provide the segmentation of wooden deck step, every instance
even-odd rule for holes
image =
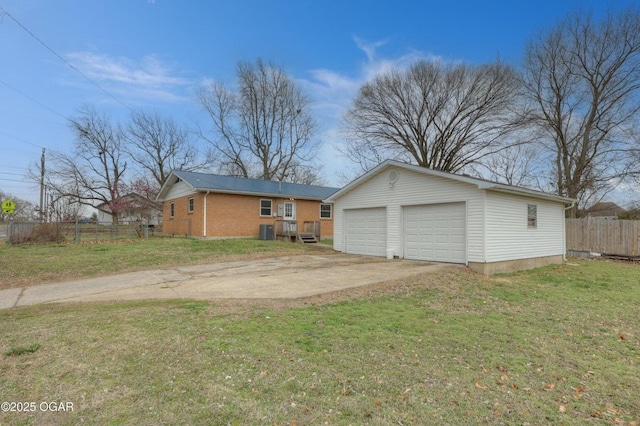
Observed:
[[[305,244],[310,243],[316,243],[318,242],[314,234],[310,233],[301,233],[299,234],[298,235],[298,241]]]

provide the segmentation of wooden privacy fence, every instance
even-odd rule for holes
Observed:
[[[566,219],[566,245],[567,251],[592,252],[610,255],[625,256],[635,257],[640,255],[640,221],[634,220],[606,220],[600,219],[586,218],[584,219]]]

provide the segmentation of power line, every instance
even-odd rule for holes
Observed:
[[[8,172],[4,172],[0,171],[0,175],[4,175],[21,176],[27,176],[24,174],[14,173]]]
[[[68,118],[44,104],[40,102],[34,98],[24,93],[16,88],[12,86],[0,79],[0,83],[32,101],[44,108],[66,120]]]
[[[130,111],[132,111],[132,109],[86,75],[80,70],[65,59],[52,48],[45,43],[32,32],[5,9],[0,5],[1,16],[7,16],[10,18],[20,27],[26,32],[65,64],[82,76],[86,80],[104,93],[111,98]]]
[[[25,170],[29,170],[29,169],[24,167],[20,167],[4,165],[0,165],[0,169],[8,169]]]
[[[4,132],[0,132],[0,135],[3,135],[10,138],[17,140],[36,147],[40,148],[44,148],[43,146],[36,144],[20,138],[14,136],[6,133]]]
[[[23,180],[8,179],[4,178],[0,178],[0,181],[14,182],[25,183],[25,181]]]

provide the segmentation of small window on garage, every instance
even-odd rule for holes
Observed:
[[[189,198],[188,203],[188,211],[189,213],[193,213],[194,211],[194,198]]]
[[[535,205],[529,204],[527,209],[528,211],[527,224],[528,228],[537,228],[537,205]]]
[[[175,210],[173,201],[171,204],[170,202],[170,218],[173,218],[174,216]]]
[[[324,203],[320,205],[320,218],[325,219],[331,219],[332,217],[332,205],[330,204],[324,204]]]
[[[261,199],[260,202],[260,216],[272,216],[272,200],[270,199]]]

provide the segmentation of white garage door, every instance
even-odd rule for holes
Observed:
[[[345,225],[346,253],[379,256],[386,256],[386,208],[373,208],[371,209],[361,209],[345,210]]]
[[[408,206],[403,208],[404,232],[404,255],[405,259],[425,260],[456,263],[466,263],[465,220],[465,203],[448,203],[446,204],[439,204],[415,206]]]

